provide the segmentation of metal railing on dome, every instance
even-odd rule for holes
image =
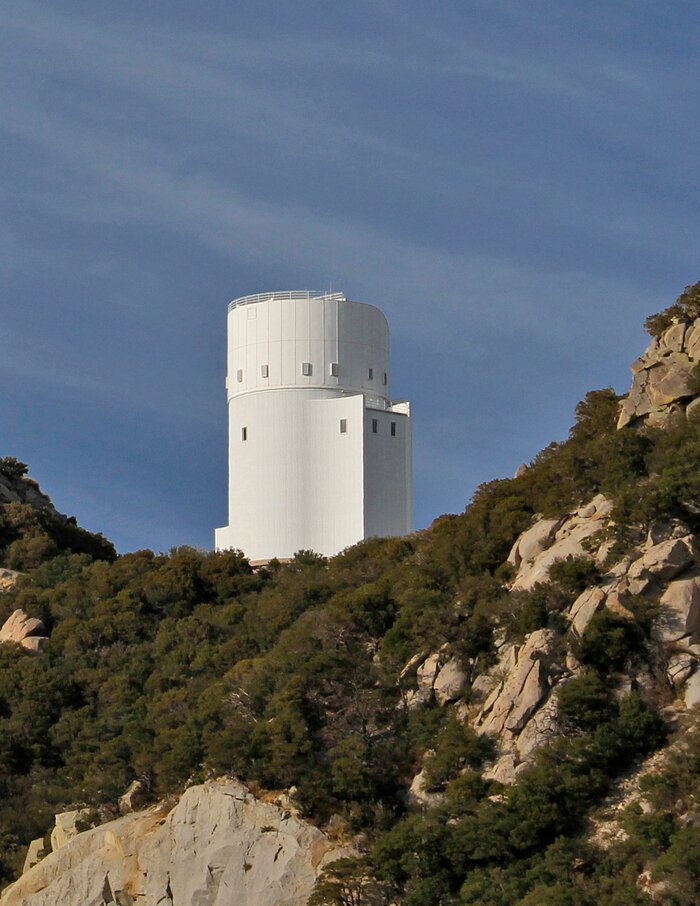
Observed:
[[[365,401],[367,409],[383,410],[393,412],[399,414],[410,415],[410,402],[401,400],[399,401],[393,401],[386,398],[373,396],[369,394],[365,393]]]
[[[229,311],[237,307],[270,300],[281,301],[321,299],[332,301],[346,301],[346,296],[342,293],[337,293],[318,291],[304,290],[302,291],[283,291],[263,293],[249,295],[235,299],[228,306]]]

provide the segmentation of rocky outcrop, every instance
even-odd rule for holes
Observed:
[[[700,672],[694,672],[687,683],[684,696],[684,702],[687,708],[692,708],[700,704]]]
[[[527,762],[539,747],[548,742],[561,733],[557,718],[558,706],[558,692],[567,682],[569,678],[560,678],[557,685],[533,714],[531,719],[526,723],[517,739],[517,750],[518,756],[521,761]]]
[[[654,632],[656,638],[663,642],[676,642],[684,637],[694,635],[700,628],[700,576],[693,575],[686,578],[680,578],[671,582],[660,598],[660,614]]]
[[[0,628],[0,643],[15,642],[34,654],[41,651],[48,640],[45,627],[41,619],[29,617],[22,609],[16,609]]]
[[[513,645],[506,655],[513,662],[505,677],[489,696],[476,720],[476,724],[482,732],[492,735],[508,733],[515,734],[521,731],[549,690],[548,668],[551,664],[555,639],[553,632],[543,629],[530,634],[523,647]]]
[[[445,705],[459,700],[465,688],[467,681],[467,675],[463,668],[461,659],[455,656],[450,658],[439,670],[433,682],[433,691],[436,699],[440,705]]]
[[[51,834],[51,848],[54,853],[59,849],[64,846],[84,829],[83,825],[88,825],[89,809],[79,809],[60,813],[55,816],[55,824]]]
[[[700,703],[700,564],[698,545],[687,525],[677,520],[652,524],[644,541],[624,560],[610,568],[597,585],[585,589],[563,615],[570,621],[566,655],[554,654],[553,642],[543,629],[527,637],[523,646],[502,644],[497,665],[473,680],[472,687],[488,696],[473,720],[476,730],[498,736],[501,755],[485,776],[504,782],[512,782],[540,745],[557,735],[556,709],[558,689],[583,669],[575,657],[576,645],[571,642],[582,637],[594,616],[604,608],[622,619],[634,619],[635,595],[642,595],[659,605],[659,614],[651,634],[667,661],[666,676],[670,687],[681,690],[687,708]],[[567,539],[585,537],[590,541],[579,550],[603,565],[606,542],[595,538],[596,531],[607,525],[610,508],[605,498],[599,496],[563,521],[541,519],[517,539],[509,559],[517,570],[511,589],[528,590],[538,581],[546,581],[548,567],[566,550]],[[644,681],[644,676],[635,674],[621,684],[625,688]]]
[[[426,703],[435,698],[441,706],[457,701],[461,696],[467,683],[468,676],[461,659],[450,654],[448,646],[444,646],[438,652],[428,655],[422,653],[411,658],[401,671],[399,679],[403,683],[413,681],[415,688],[409,690],[406,695],[406,705],[411,709]]]
[[[415,775],[409,788],[407,795],[407,801],[410,806],[421,808],[430,808],[444,802],[445,798],[444,794],[429,791],[426,787],[426,770],[424,766],[419,773]],[[427,752],[427,758],[431,757],[432,752]]]
[[[700,556],[694,537],[685,523],[676,520],[651,525],[644,540],[625,558],[602,575],[598,583],[582,591],[562,615],[570,625],[565,637],[545,628],[531,633],[519,644],[502,638],[497,642],[498,662],[487,670],[469,678],[466,673],[475,666],[450,657],[447,646],[434,654],[421,653],[408,661],[401,675],[403,681],[416,687],[407,693],[410,708],[434,699],[443,706],[455,705],[455,716],[471,723],[476,731],[496,737],[499,755],[484,776],[508,784],[529,764],[538,748],[559,734],[557,703],[559,689],[585,669],[576,658],[578,643],[596,614],[606,609],[620,619],[634,619],[635,596],[642,595],[659,604],[659,614],[652,635],[667,665],[666,676],[670,688],[677,689],[688,707],[700,703]],[[510,587],[513,591],[528,591],[538,582],[547,582],[550,564],[569,555],[592,557],[601,569],[610,548],[604,530],[609,524],[611,504],[604,496],[600,495],[563,519],[539,519],[517,539],[508,560],[516,571]],[[424,788],[422,772],[415,776],[408,802],[423,808],[434,802]],[[620,680],[618,694],[649,681],[648,673],[635,668],[629,676]]]
[[[528,591],[536,584],[548,581],[549,570],[555,561],[573,557],[590,556],[585,541],[600,532],[607,524],[607,520],[612,509],[612,503],[601,494],[562,520],[540,519],[517,539],[507,559],[516,572],[510,588],[516,591]]]
[[[416,676],[418,670],[428,657],[429,652],[425,651],[412,656],[402,669],[399,675],[399,682],[402,683],[409,681]]]
[[[61,519],[66,518],[56,511],[49,497],[42,492],[36,482],[24,476],[20,477],[11,477],[0,471],[0,503],[23,503],[28,504],[38,509],[44,509],[50,511],[52,515]]]
[[[604,607],[607,596],[605,591],[599,587],[593,587],[584,590],[576,599],[570,609],[569,614],[571,622],[570,624],[572,632],[578,636],[582,636],[590,621],[597,612]]]
[[[662,424],[674,413],[685,412],[690,413],[698,393],[694,367],[700,362],[700,318],[691,323],[675,322],[658,337],[653,339],[646,351],[632,366],[633,382],[629,393],[622,406],[619,417],[618,428],[633,424]]]
[[[545,550],[553,543],[555,535],[564,520],[560,519],[538,519],[531,528],[522,533],[515,543],[508,558],[508,562],[518,571],[523,563],[531,563]]]
[[[22,872],[25,873],[48,854],[45,848],[44,838],[37,838],[29,844],[25,858]]]
[[[561,668],[555,668],[556,633],[542,628],[530,634],[522,645],[502,644],[498,664],[489,671],[490,675],[500,678],[472,722],[477,732],[498,737],[500,756],[485,777],[508,784],[514,780],[520,765],[525,763],[537,747],[550,737],[556,721],[556,700],[551,691],[561,676]]]
[[[21,574],[19,572],[5,568],[0,568],[0,593],[11,590],[10,589],[15,585]]]
[[[687,652],[681,652],[670,656],[666,670],[666,675],[669,682],[674,687],[683,685],[695,670],[697,665],[697,659],[691,654]]]
[[[406,703],[409,708],[415,708],[430,701],[434,683],[442,662],[441,653],[437,652],[433,654],[413,657],[406,665],[401,672],[401,678],[413,677],[415,681],[415,688],[409,690],[406,696]],[[413,666],[417,657],[421,657],[419,665]]]
[[[147,788],[145,783],[140,780],[134,780],[119,799],[118,804],[119,812],[123,815],[131,813],[143,805],[147,795]]]
[[[410,660],[401,676],[417,687],[407,694],[412,707],[434,699],[442,705],[456,704],[454,714],[470,723],[477,732],[489,734],[498,740],[498,757],[484,774],[485,778],[511,784],[532,760],[538,748],[558,735],[557,702],[560,688],[585,669],[576,658],[578,643],[595,615],[605,609],[621,619],[634,619],[635,595],[642,595],[659,604],[659,614],[651,635],[667,665],[665,674],[670,688],[678,690],[688,708],[700,703],[700,557],[694,538],[682,522],[652,524],[644,541],[623,560],[608,570],[596,585],[585,589],[562,615],[570,626],[565,637],[544,628],[527,635],[521,644],[499,640],[497,664],[468,680],[465,674],[474,664],[458,664],[463,683],[455,683],[449,696],[436,694],[440,675],[447,667],[446,678],[455,665],[445,649],[430,655],[424,653]],[[549,565],[557,560],[570,539],[590,538],[585,549],[579,542],[578,555],[590,556],[601,566],[608,543],[594,537],[608,522],[610,505],[601,495],[563,520],[539,520],[519,537],[511,552],[510,562],[517,570],[511,589],[526,590],[536,581],[546,581]],[[639,665],[627,676],[620,679],[617,695],[652,681]],[[415,776],[408,802],[424,808],[434,803],[422,786],[423,774]]]
[[[587,557],[595,562],[602,574],[596,584],[583,590],[561,615],[569,627],[565,633],[540,628],[516,643],[507,639],[507,628],[496,642],[498,661],[488,669],[476,674],[476,663],[458,660],[446,645],[435,653],[421,652],[409,660],[400,674],[401,685],[408,688],[405,699],[410,709],[432,701],[452,709],[456,718],[469,722],[476,731],[496,738],[499,755],[483,776],[504,783],[512,783],[533,758],[538,748],[562,732],[557,722],[558,692],[572,678],[586,669],[577,659],[580,643],[595,615],[606,610],[621,620],[634,620],[639,596],[659,606],[650,644],[657,646],[655,661],[666,664],[666,681],[688,708],[700,703],[700,549],[688,525],[679,520],[652,523],[643,539],[619,562],[607,569],[612,503],[601,494],[561,519],[539,518],[515,542],[508,559],[515,573],[508,587],[513,592],[528,592],[538,583],[548,583],[551,564],[568,556]],[[620,676],[615,691],[618,696],[654,682],[648,668],[640,663],[630,665],[629,675]],[[422,771],[414,779],[408,799],[413,806],[427,807],[435,802],[423,785]]]
[[[276,806],[256,799],[243,785],[232,780],[218,780],[188,789],[174,807],[165,803],[77,834],[29,870],[0,896],[1,906],[106,906],[110,904],[136,904],[169,906],[304,906],[323,867],[334,859],[351,854],[351,849],[334,844],[319,830]]]
[[[401,682],[412,682],[415,687],[407,693],[406,702],[410,709],[433,700],[443,706],[453,706],[457,719],[469,721],[477,732],[498,738],[500,758],[485,776],[507,783],[513,782],[517,772],[523,768],[537,748],[556,733],[556,697],[553,688],[568,671],[554,663],[560,653],[557,649],[557,633],[543,628],[529,634],[521,645],[501,641],[498,662],[487,671],[478,675],[470,686],[467,671],[470,665],[449,654],[447,646],[432,655],[422,654],[411,659],[401,672]],[[425,790],[425,775],[422,769],[414,778],[407,796],[410,805],[422,808],[430,807],[441,801],[441,795]]]
[[[694,561],[696,552],[694,539],[692,535],[688,534],[683,537],[677,538],[671,538],[647,548],[642,556],[630,564],[626,574],[627,585],[632,594],[641,594],[648,589],[652,581],[666,581],[678,575],[690,566]]]

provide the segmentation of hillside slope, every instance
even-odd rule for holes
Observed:
[[[254,572],[239,553],[208,554],[184,548],[165,556],[143,551],[110,560],[107,550],[79,550],[46,534],[56,547],[28,560],[29,531],[6,537],[4,565],[27,574],[0,598],[0,619],[18,609],[43,620],[51,639],[38,658],[12,645],[0,645],[0,713],[3,867],[7,881],[20,867],[28,841],[47,832],[54,812],[83,808],[98,825],[116,819],[118,798],[134,780],[152,801],[216,776],[230,774],[259,790],[290,790],[299,813],[341,842],[353,840],[361,854],[327,869],[310,903],[342,903],[351,890],[359,903],[438,904],[577,904],[694,903],[698,884],[700,765],[694,704],[700,700],[700,414],[696,411],[700,289],[697,285],[649,323],[655,339],[634,370],[633,394],[621,401],[612,390],[594,391],[579,404],[569,438],[544,450],[516,478],[483,485],[462,515],[445,516],[414,537],[366,541],[329,560],[301,551],[292,563]]]

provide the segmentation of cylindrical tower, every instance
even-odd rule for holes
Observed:
[[[342,294],[304,291],[260,294],[236,299],[229,305],[227,390],[229,417],[229,526],[216,531],[216,548],[240,548],[252,561],[291,557],[299,549],[312,549],[325,554],[334,553],[370,534],[402,534],[410,529],[410,474],[401,501],[390,505],[397,513],[381,516],[382,525],[372,526],[367,504],[368,460],[365,415],[370,410],[376,414],[367,424],[378,442],[380,417],[385,424],[389,453],[403,451],[399,472],[410,470],[410,442],[407,406],[395,410],[389,399],[389,349],[388,326],[384,315],[374,306],[347,300]]]

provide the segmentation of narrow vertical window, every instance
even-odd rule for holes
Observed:
[[[239,383],[243,381],[243,369],[238,369],[237,372],[237,382],[239,382]]]
[[[265,378],[269,377],[269,367],[267,364],[263,364],[262,366],[261,364],[261,375],[264,379]]]
[[[390,433],[392,437],[396,437],[396,422],[392,421],[390,424]]]
[[[330,375],[336,377],[338,376],[339,372],[339,368],[338,363],[334,362],[330,364]]]
[[[368,374],[369,380],[373,380],[373,368],[370,367],[368,370]]]
[[[378,420],[376,419],[372,419],[372,433],[378,433]]]
[[[308,362],[303,362],[301,368],[303,376],[308,376],[312,375],[312,364]]]
[[[345,419],[340,419],[339,424],[339,429],[341,434],[346,434],[347,432],[347,420]]]
[[[247,439],[247,427],[243,426],[241,430],[241,437],[242,441],[246,441]]]
[[[383,377],[383,384],[386,386],[388,382],[388,376],[386,372],[384,372]]]

